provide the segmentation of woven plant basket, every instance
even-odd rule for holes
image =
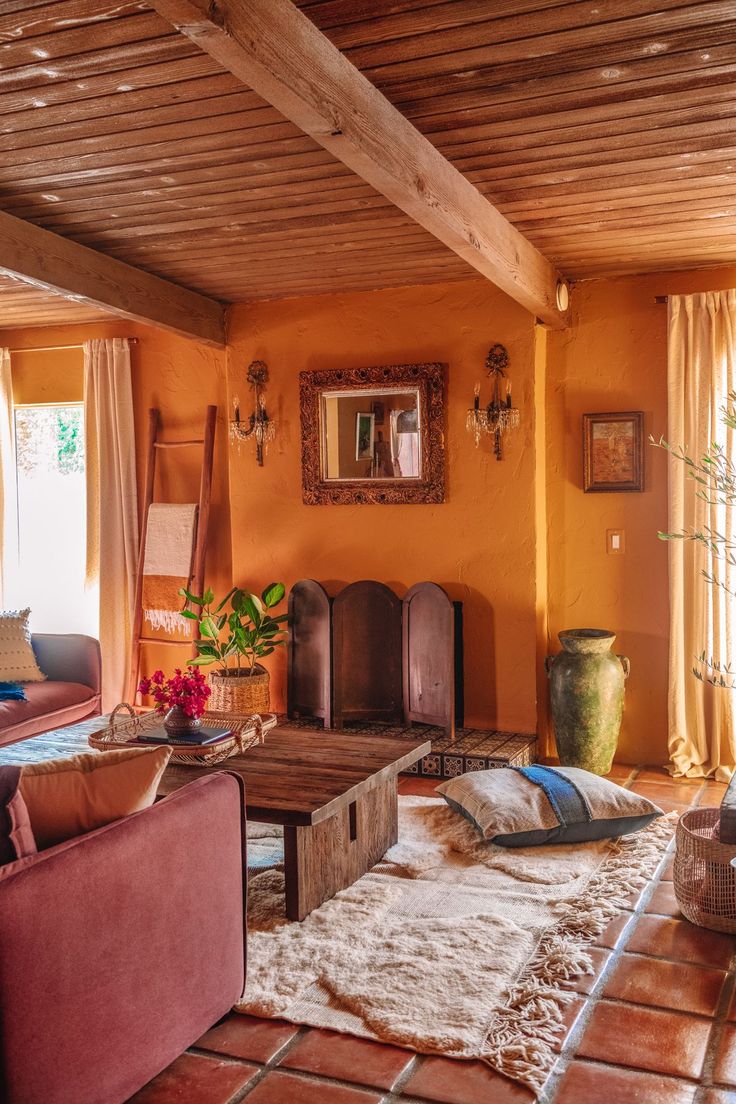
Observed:
[[[255,669],[258,673],[252,676],[244,675],[223,675],[217,672],[210,672],[209,680],[212,691],[208,704],[209,708],[218,712],[243,714],[270,712],[270,678],[268,672],[258,664]]]
[[[688,811],[680,819],[676,833],[676,852],[674,866],[674,888],[677,901],[684,916],[694,924],[721,932],[736,933],[736,872],[730,863],[736,856],[736,846],[721,843],[718,834],[721,809],[705,807]]]

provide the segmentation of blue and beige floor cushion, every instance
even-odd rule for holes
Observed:
[[[502,768],[463,774],[438,786],[437,791],[451,807],[472,822],[484,838],[504,847],[524,847],[555,843],[574,843],[620,836],[637,831],[662,814],[662,810],[646,798],[592,773],[576,768],[533,765],[528,767]]]

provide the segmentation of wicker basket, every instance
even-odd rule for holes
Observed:
[[[674,866],[674,888],[677,901],[684,916],[694,924],[721,932],[736,933],[736,871],[730,864],[736,857],[736,847],[721,843],[718,834],[721,809],[706,807],[685,812],[679,821],[676,834],[676,852]]]
[[[209,679],[212,692],[208,705],[210,709],[218,712],[242,714],[263,713],[270,711],[270,676],[264,669],[257,664],[255,669],[259,673],[252,676],[244,675],[224,675],[217,672],[210,672]]]

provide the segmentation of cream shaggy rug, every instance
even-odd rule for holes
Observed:
[[[297,924],[284,919],[282,867],[262,868],[275,860],[278,828],[249,825],[250,856],[248,972],[245,996],[236,1011],[336,1030],[456,1058],[482,1058],[497,1071],[540,1090],[555,1062],[554,1044],[563,1032],[562,1011],[571,994],[565,983],[593,969],[586,947],[626,903],[627,896],[651,877],[663,856],[674,831],[674,818],[661,818],[644,831],[620,841],[510,850],[482,841],[473,827],[438,798],[401,797],[399,842],[372,871]]]

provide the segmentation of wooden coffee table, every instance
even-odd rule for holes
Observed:
[[[171,765],[166,769],[158,793],[165,795],[214,769],[235,771],[244,779],[248,820],[284,825],[286,912],[288,920],[301,920],[322,903],[366,873],[398,839],[398,774],[431,751],[430,741],[305,730],[286,724],[270,731],[264,742],[214,768]],[[98,717],[96,725],[88,721],[0,748],[0,764],[35,762],[90,751],[86,734],[101,723]]]

